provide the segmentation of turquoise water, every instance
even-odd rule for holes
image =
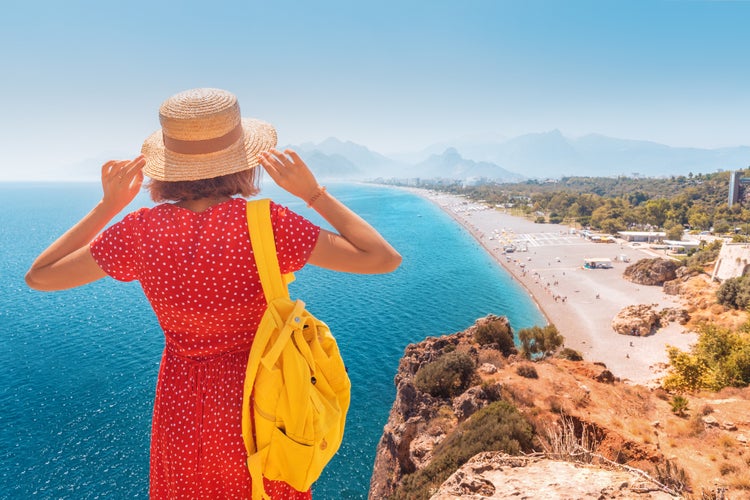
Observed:
[[[39,252],[90,209],[100,196],[97,184],[0,184],[2,228],[0,232],[0,331],[3,339],[0,355],[0,498],[148,498],[148,449],[152,400],[163,341],[157,322],[137,284],[120,284],[108,278],[80,289],[49,294],[28,290],[22,275]],[[405,346],[427,337],[460,331],[488,312],[508,316],[514,329],[545,323],[542,315],[523,290],[481,248],[466,231],[430,202],[403,191],[364,185],[328,185],[329,190],[380,230],[404,256],[403,265],[394,273],[381,276],[361,276],[334,273],[309,266],[298,273],[291,292],[305,300],[310,310],[330,325],[339,343],[354,386],[344,445],[314,487],[315,499],[366,498],[375,450],[396,392],[392,381]],[[299,202],[269,187],[263,193],[322,223]],[[134,205],[149,204],[143,196]]]

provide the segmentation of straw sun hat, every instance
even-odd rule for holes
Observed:
[[[259,120],[241,118],[239,105],[236,97],[232,93],[219,89],[202,88],[184,91],[172,96],[162,103],[159,113],[162,128],[146,139],[141,150],[147,160],[143,173],[155,180],[166,181],[188,181],[212,178],[250,169],[258,165],[258,154],[275,146],[277,141],[276,131],[272,125]]]

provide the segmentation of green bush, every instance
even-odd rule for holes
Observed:
[[[549,219],[549,223],[554,224],[560,224],[564,221],[563,216],[557,213],[554,212],[550,214]]]
[[[443,355],[432,362],[420,367],[415,376],[415,385],[420,391],[428,393],[434,397],[446,398],[460,394],[469,387],[475,376],[475,364],[471,356],[463,352],[454,351]]]
[[[686,266],[693,270],[703,272],[704,267],[711,263],[715,262],[720,252],[723,242],[722,240],[718,239],[710,243],[706,244],[697,250],[689,254],[690,255],[686,262]]]
[[[508,322],[505,318],[498,317],[489,319],[485,322],[477,326],[474,335],[474,340],[481,345],[493,344],[497,344],[499,350],[507,357],[515,350],[515,345],[512,330]]]
[[[519,330],[518,335],[521,346],[521,352],[525,357],[530,359],[534,355],[541,355],[541,357],[548,356],[563,344],[564,338],[558,331],[554,325],[548,325],[544,327],[535,326]]]
[[[583,357],[581,353],[571,348],[563,348],[558,354],[559,357],[565,359],[572,361],[582,361]]]
[[[529,378],[536,379],[538,378],[538,374],[536,370],[533,365],[527,364],[521,364],[516,369],[516,373],[521,376],[525,378]]]
[[[513,455],[532,450],[532,442],[533,434],[531,426],[512,404],[504,401],[497,401],[478,411],[456,429],[435,449],[433,458],[427,466],[403,478],[392,499],[397,500],[418,500],[430,498],[434,489],[444,482],[453,472],[475,455],[484,451],[500,451]]]
[[[671,409],[674,414],[681,417],[685,416],[688,409],[689,401],[684,397],[680,395],[675,395],[672,399],[670,403]]]
[[[744,277],[730,278],[722,283],[717,291],[717,301],[721,304],[731,308],[743,310],[747,309],[750,304],[750,278]]]
[[[742,387],[750,385],[750,335],[746,325],[738,331],[734,331],[714,325],[706,325],[700,329],[697,343],[691,347],[690,352],[685,352],[669,345],[667,350],[670,366],[670,371],[663,381],[663,387],[669,390],[686,391],[705,389],[717,391],[727,386]]]

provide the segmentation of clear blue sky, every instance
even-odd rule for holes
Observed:
[[[264,1],[48,1],[18,0],[4,3],[0,21],[1,179],[45,176],[85,159],[108,154],[136,155],[144,138],[158,127],[158,105],[176,91],[202,86],[224,87],[238,95],[244,115],[262,118],[277,125],[281,144],[321,140],[331,136],[360,143],[383,153],[418,150],[432,143],[467,136],[511,136],[557,129],[570,136],[598,133],[617,137],[652,140],[675,146],[716,147],[750,143],[750,1],[655,0],[528,0]]]

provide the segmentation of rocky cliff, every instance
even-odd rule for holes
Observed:
[[[600,363],[577,362],[559,358],[531,362],[516,354],[502,355],[497,344],[478,344],[476,331],[489,323],[496,325],[508,320],[488,315],[463,332],[432,338],[407,346],[395,379],[397,394],[377,450],[369,497],[378,500],[389,498],[507,498],[517,494],[527,498],[671,498],[687,492],[723,491],[736,472],[741,489],[750,422],[747,416],[747,393],[721,399],[721,410],[708,403],[714,401],[690,396],[696,419],[681,418],[671,413],[668,395],[662,390],[622,384]],[[432,395],[421,389],[419,371],[456,352],[473,360],[474,374],[463,388],[450,395]],[[715,411],[734,424],[734,431],[712,427],[700,420],[700,415]],[[716,460],[706,460],[704,454],[713,446],[724,455],[725,470],[736,471],[725,476]],[[487,446],[476,450],[477,443]]]

